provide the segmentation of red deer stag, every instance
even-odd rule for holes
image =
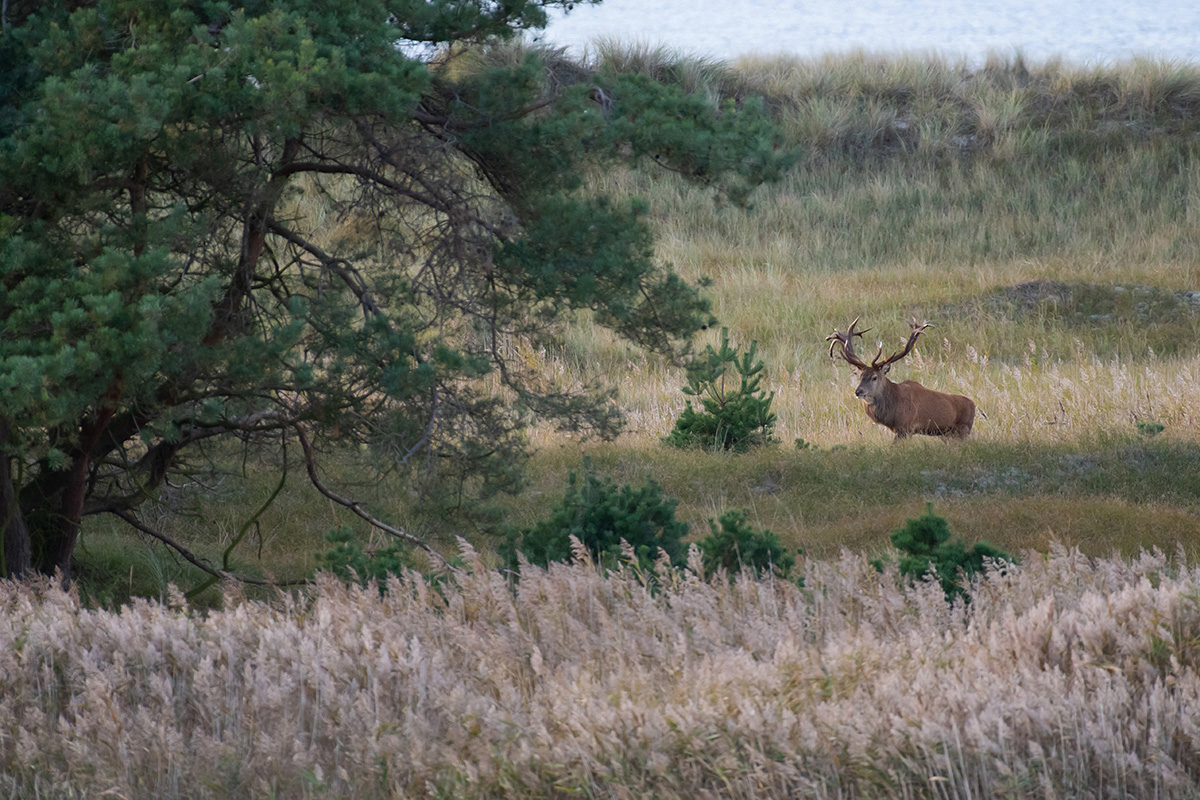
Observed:
[[[934,391],[910,380],[898,384],[885,377],[891,365],[907,356],[929,323],[919,324],[913,319],[911,332],[903,349],[881,361],[883,343],[869,365],[854,353],[853,339],[867,331],[856,331],[857,317],[845,333],[836,331],[825,340],[830,342],[830,358],[834,357],[834,347],[841,344],[842,357],[862,375],[854,394],[862,400],[869,419],[894,431],[897,440],[913,434],[965,437],[971,432],[976,411],[976,404],[967,397]]]

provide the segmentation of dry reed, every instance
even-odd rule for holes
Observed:
[[[49,584],[0,584],[0,791],[10,796],[237,797],[261,796],[452,797],[546,797],[580,793],[602,797],[1200,797],[1200,569],[1155,552],[1132,559],[1092,559],[1060,547],[979,579],[970,605],[947,606],[937,584],[902,586],[893,570],[879,573],[857,554],[804,564],[804,587],[768,579],[706,580],[696,571],[660,569],[657,585],[629,571],[605,575],[586,563],[527,569],[515,587],[463,545],[464,567],[435,585],[415,574],[391,581],[386,594],[323,580],[309,598],[262,603],[231,597],[222,610],[201,614],[176,598],[166,604],[139,601],[118,611],[91,611]]]

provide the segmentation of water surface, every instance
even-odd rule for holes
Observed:
[[[598,37],[666,45],[690,52],[730,60],[742,55],[787,54],[813,56],[859,50],[883,53],[930,52],[979,63],[992,51],[1006,56],[1018,51],[1038,63],[1056,56],[1077,64],[1109,64],[1139,57],[1200,62],[1200,2],[1177,0],[934,0],[747,0],[607,0],[598,6],[579,5],[565,15],[556,12],[543,40],[568,47],[578,54]]]

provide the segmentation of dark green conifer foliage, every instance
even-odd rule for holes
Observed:
[[[757,342],[753,340],[744,354],[729,345],[728,329],[722,328],[719,348],[708,345],[704,354],[696,358],[688,368],[688,384],[681,389],[685,394],[699,399],[703,410],[696,410],[690,400],[665,441],[676,447],[698,447],[719,450],[745,450],[771,441],[776,416],[770,409],[774,393],[769,394],[760,388],[764,363],[756,360]]]
[[[508,345],[557,335],[574,312],[588,313],[630,341],[675,357],[712,315],[697,288],[655,264],[644,206],[581,192],[585,171],[621,159],[645,157],[737,199],[790,161],[760,106],[724,104],[649,79],[567,63],[555,52],[523,51],[504,41],[546,23],[546,0],[439,0],[399,4],[382,0],[258,0],[236,3],[177,0],[9,0],[0,32],[0,526],[4,530],[0,575],[68,570],[82,518],[108,513],[163,539],[136,516],[138,507],[177,472],[191,473],[233,445],[249,449],[260,464],[301,453],[315,489],[369,517],[321,468],[322,453],[351,444],[373,468],[398,471],[431,520],[474,514],[494,492],[518,490],[528,418],[611,437],[621,428],[606,386],[548,392]],[[302,196],[325,198],[324,217],[307,212]],[[503,399],[486,384],[494,375],[506,388]],[[330,238],[330,227],[357,233]]]
[[[688,534],[688,525],[675,519],[676,500],[667,498],[653,479],[638,489],[627,485],[618,486],[610,479],[598,477],[587,470],[581,481],[575,473],[569,474],[567,491],[561,503],[555,507],[548,518],[528,529],[511,531],[499,550],[512,570],[519,567],[518,553],[524,554],[529,562],[543,567],[554,561],[568,561],[572,556],[571,536],[577,537],[599,563],[614,567],[620,560],[622,539],[633,548],[641,568],[649,570],[663,549],[674,564],[681,564],[687,554],[681,540]]]
[[[710,575],[722,568],[732,575],[736,575],[744,566],[756,573],[770,569],[782,577],[788,577],[795,565],[795,555],[784,548],[775,534],[768,530],[756,528],[749,523],[747,512],[742,509],[731,509],[722,514],[717,521],[709,520],[711,534],[697,543],[702,553],[705,573]]]
[[[375,580],[383,593],[387,578],[392,575],[400,576],[406,570],[414,567],[411,548],[403,543],[397,542],[371,552],[367,551],[356,539],[353,528],[344,526],[330,532],[325,539],[332,545],[330,549],[317,555],[318,568],[329,572],[346,582],[355,581],[365,585],[369,581]]]
[[[1015,559],[1004,551],[985,543],[978,543],[969,547],[959,538],[952,539],[947,520],[933,513],[932,504],[928,502],[925,515],[907,520],[904,527],[893,531],[890,538],[893,544],[902,554],[899,564],[900,573],[911,578],[923,578],[934,569],[949,601],[959,597],[968,598],[962,582],[983,569],[985,558],[1015,563]]]

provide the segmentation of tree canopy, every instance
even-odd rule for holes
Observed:
[[[333,440],[365,446],[409,478],[417,495],[448,503],[515,488],[530,418],[610,437],[621,425],[604,387],[547,388],[513,352],[512,343],[553,337],[573,314],[584,313],[644,349],[677,355],[712,315],[698,289],[655,261],[643,204],[602,197],[587,180],[608,163],[646,158],[741,200],[754,185],[777,175],[788,159],[765,112],[751,101],[719,101],[640,75],[571,62],[558,53],[511,43],[520,31],[545,25],[550,0],[281,0],[239,3],[172,0],[86,0],[64,4],[6,0],[0,46],[0,520],[4,533],[2,575],[69,570],[81,519],[109,513],[174,546],[209,572],[220,572],[139,520],[136,508],[214,444],[230,440],[251,448],[294,448],[315,488],[397,536],[406,537],[321,478],[320,454]]]

